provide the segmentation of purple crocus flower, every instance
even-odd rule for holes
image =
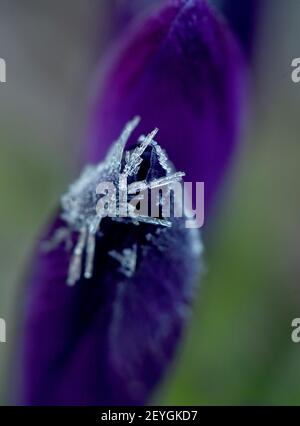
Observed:
[[[183,218],[171,218],[168,226],[160,216],[156,221],[103,219],[100,223],[94,220],[95,184],[104,179],[114,181],[117,172],[126,171],[131,182],[142,181],[147,185],[158,179],[167,179],[184,170],[189,181],[204,181],[206,186],[206,202],[210,206],[235,147],[242,99],[244,66],[237,47],[227,27],[204,0],[169,1],[154,14],[130,30],[126,40],[122,40],[107,63],[104,75],[96,75],[101,87],[96,88],[89,137],[86,145],[89,161],[93,163],[70,188],[62,198],[61,207],[37,245],[27,290],[25,305],[24,349],[22,353],[22,370],[21,403],[31,405],[80,405],[143,404],[148,402],[153,391],[164,375],[174,355],[191,305],[200,264],[201,241],[198,231],[185,229]],[[147,135],[136,144],[137,120],[129,121],[137,114],[142,117],[138,132]],[[160,127],[159,135],[150,132],[156,127]]]

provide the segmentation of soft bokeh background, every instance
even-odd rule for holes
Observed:
[[[299,30],[300,4],[299,0],[261,0],[265,5],[261,16],[252,63],[252,111],[240,150],[206,237],[206,274],[202,280],[193,318],[173,369],[153,401],[161,404],[300,404],[300,346],[291,342],[291,320],[300,316],[300,194],[298,177],[300,168],[300,118],[300,86],[291,82],[291,59],[300,56]],[[7,321],[7,344],[0,344],[0,404],[7,404],[13,375],[11,368],[18,356],[14,344],[18,329],[18,312],[21,302],[21,290],[32,248],[42,226],[68,184],[78,174],[78,162],[83,140],[90,82],[96,62],[104,53],[110,42],[121,30],[116,27],[115,0],[62,0],[58,2],[47,0],[0,0],[0,56],[7,60],[7,84],[0,84],[0,194],[0,316]],[[128,0],[125,6],[134,3]]]

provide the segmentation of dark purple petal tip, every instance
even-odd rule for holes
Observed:
[[[167,151],[176,168],[187,172],[187,181],[205,181],[206,209],[209,209],[235,148],[240,129],[245,87],[245,68],[242,56],[232,35],[223,21],[205,0],[172,0],[145,21],[136,24],[128,31],[127,37],[116,46],[106,64],[106,70],[103,74],[103,63],[96,78],[96,89],[93,93],[94,100],[89,137],[89,161],[97,161],[103,157],[112,140],[116,138],[124,123],[137,113],[142,117],[141,132],[147,132],[149,128],[158,127],[160,131],[160,143]]]

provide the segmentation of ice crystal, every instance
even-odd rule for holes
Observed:
[[[51,239],[43,242],[41,246],[41,250],[46,253],[51,251],[61,244],[62,243],[64,243],[65,247],[65,248],[68,252],[70,250],[72,246],[71,235],[70,229],[61,227],[55,230],[55,232]]]
[[[141,143],[130,155],[126,164],[123,172],[124,176],[131,176],[137,174],[139,167],[141,164],[143,160],[142,156],[147,147],[148,147],[153,140],[158,131],[158,129],[154,129],[146,138],[140,138],[139,140]]]
[[[115,259],[120,263],[119,271],[125,275],[127,277],[131,277],[134,273],[136,268],[137,258],[137,246],[135,243],[132,248],[126,248],[120,253],[114,250],[110,251],[109,255]]]
[[[156,188],[160,188],[164,186],[173,184],[173,183],[181,181],[182,177],[186,175],[185,174],[184,172],[177,172],[173,174],[165,177],[164,177],[154,180],[149,183],[149,188],[152,189]]]
[[[157,154],[158,156],[158,160],[163,169],[169,174],[171,173],[172,169],[170,166],[168,158],[164,150],[159,146],[157,142],[154,142],[154,146]]]
[[[170,164],[170,162],[166,154],[165,150],[163,150],[157,142],[153,140],[153,142],[152,143],[158,157],[158,160],[161,166],[166,172],[168,174],[170,174],[172,171],[172,167]],[[141,136],[139,140],[143,141],[145,140],[145,136]]]

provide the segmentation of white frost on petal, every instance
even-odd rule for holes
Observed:
[[[131,248],[127,248],[123,249],[121,253],[118,252],[114,250],[110,251],[109,254],[112,258],[116,259],[120,264],[119,271],[129,278],[133,276],[135,272],[136,268],[137,258],[137,246],[135,243]]]
[[[55,249],[57,245],[64,241],[67,247],[71,248],[72,243],[71,236],[73,232],[78,233],[77,241],[73,249],[68,271],[67,284],[74,285],[82,276],[86,279],[93,278],[93,269],[97,238],[101,238],[103,234],[100,229],[102,217],[98,215],[96,207],[101,196],[96,189],[101,182],[109,182],[115,185],[121,184],[125,187],[118,190],[126,192],[127,202],[131,195],[135,195],[135,202],[140,195],[134,193],[156,188],[163,188],[166,196],[172,188],[172,184],[181,181],[185,173],[181,172],[174,172],[174,168],[166,153],[154,139],[159,129],[155,129],[146,136],[140,136],[138,140],[139,144],[135,149],[125,151],[126,143],[140,122],[140,117],[136,116],[133,120],[127,123],[119,138],[112,146],[104,160],[98,164],[86,166],[76,181],[69,186],[68,190],[61,198],[61,217],[66,223],[66,228],[56,230],[51,240],[43,243],[42,250],[47,251]],[[126,224],[137,225],[143,224],[156,225],[158,234],[162,228],[166,230],[172,226],[172,221],[165,218],[159,218],[141,215],[131,204],[127,203],[129,215],[111,217],[111,220]],[[157,161],[166,176],[151,180],[148,176],[151,168],[150,164],[146,180],[138,181],[137,174],[144,159],[143,155],[148,146],[152,146],[152,153],[156,154]],[[127,278],[134,274],[137,262],[137,247],[135,243],[132,248],[126,248],[120,253],[114,249],[108,254],[120,262],[120,270]],[[146,238],[161,245],[161,241],[152,238],[150,232]],[[165,197],[160,197],[157,203],[164,205]],[[200,251],[195,238],[194,251]],[[120,204],[120,200],[117,196],[116,203],[117,210]],[[126,179],[120,181],[120,174]]]

